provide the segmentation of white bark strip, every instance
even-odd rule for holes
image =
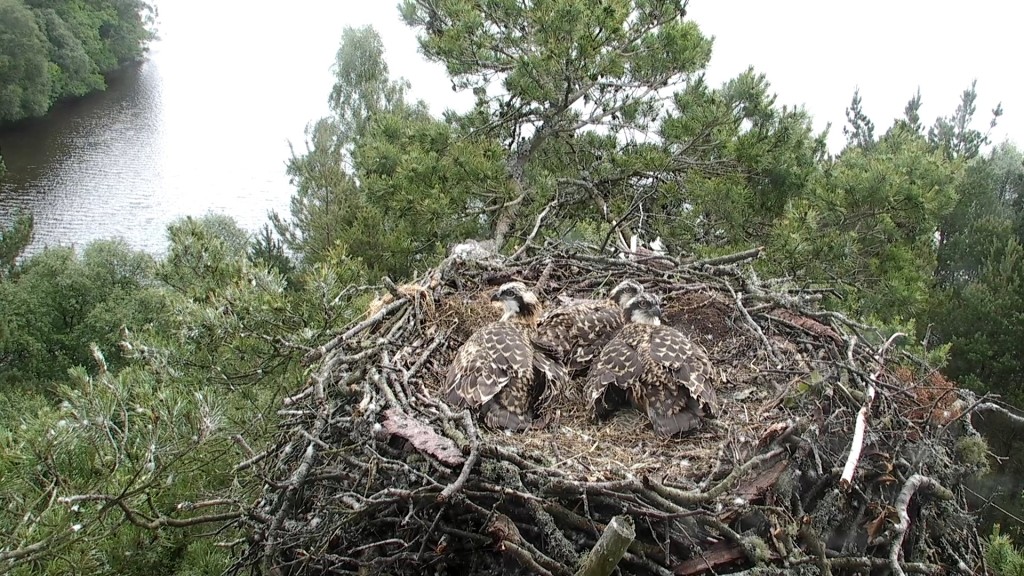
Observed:
[[[893,573],[897,576],[905,576],[905,572],[899,562],[900,550],[910,523],[908,508],[911,499],[918,490],[931,490],[940,498],[946,500],[953,498],[953,494],[935,480],[929,477],[914,473],[905,483],[896,501],[895,506],[900,522],[895,526],[893,540],[889,558]]]
[[[866,388],[866,399],[857,416],[850,452],[840,479],[840,487],[844,490],[848,490],[852,485],[853,479],[863,447],[865,434],[867,426],[867,421],[876,392],[875,385],[884,367],[884,354],[897,338],[906,336],[905,334],[898,332],[891,335],[889,339],[882,345],[875,357],[879,368],[871,375]],[[856,343],[856,337],[854,337],[848,350],[851,365],[853,365],[852,353]]]

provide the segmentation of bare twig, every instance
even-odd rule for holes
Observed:
[[[473,421],[469,410],[463,410],[462,415],[463,426],[469,436],[470,448],[470,452],[457,479],[443,490],[438,496],[438,500],[443,501],[447,501],[464,487],[469,478],[471,472],[473,468],[477,463],[480,457],[481,444],[475,423]]]
[[[377,313],[352,327],[344,333],[334,338],[329,342],[310,351],[303,358],[303,363],[308,365],[318,360],[351,338],[376,324],[392,312],[407,304],[409,300],[403,297],[388,304],[379,310]]]
[[[543,220],[551,209],[558,205],[558,200],[551,200],[537,216],[532,230],[523,243],[510,258],[512,260],[516,260],[523,254],[537,234]]]
[[[875,359],[878,363],[878,368],[871,376],[866,386],[866,397],[862,406],[858,412],[855,424],[854,434],[851,444],[850,452],[840,479],[840,485],[845,491],[851,487],[863,446],[868,417],[875,398],[877,378],[883,369],[885,353],[898,338],[906,336],[898,332],[892,335],[882,346],[875,355]],[[853,337],[847,356],[852,356],[852,351],[855,346],[856,337]]]
[[[951,500],[955,495],[932,478],[918,474],[913,474],[905,483],[896,501],[895,506],[900,520],[894,529],[894,535],[889,556],[890,565],[894,573],[898,576],[905,576],[905,573],[899,561],[900,552],[906,532],[909,527],[910,521],[908,509],[911,498],[919,489],[924,490],[929,489],[940,498],[946,500]]]
[[[58,500],[62,503],[67,504],[89,501],[105,502],[117,506],[122,511],[129,522],[143,528],[154,530],[164,527],[182,528],[204,524],[224,522],[239,519],[245,514],[241,511],[236,511],[183,518],[174,518],[162,515],[152,518],[136,510],[129,507],[122,497],[100,494],[83,494],[63,497]],[[215,501],[217,502],[192,504],[184,503],[180,504],[176,507],[183,510],[194,509],[217,505],[227,505],[238,506],[234,501]]]
[[[755,248],[731,254],[714,257],[696,261],[687,265],[694,268],[705,267],[711,267],[737,263],[748,260],[755,259],[761,255],[764,250],[763,245]]]

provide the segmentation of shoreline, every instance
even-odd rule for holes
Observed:
[[[118,82],[120,78],[132,69],[142,65],[148,60],[148,47],[140,58],[122,64],[115,68],[102,74],[104,81],[104,88],[95,90],[82,95],[62,98],[54,102],[45,113],[37,116],[27,117],[5,124],[0,124],[0,137],[13,135],[32,128],[37,124],[45,121],[52,116],[69,110],[107,92],[110,88],[112,82]],[[0,157],[2,157],[2,150],[0,150]]]

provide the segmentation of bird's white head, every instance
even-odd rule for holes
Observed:
[[[535,321],[540,315],[541,307],[536,295],[521,282],[516,281],[503,284],[491,297],[491,303],[503,308],[502,320]]]
[[[634,280],[624,280],[613,288],[609,295],[609,299],[617,303],[620,307],[624,309],[630,300],[643,292],[643,286]]]
[[[630,299],[625,308],[625,316],[629,322],[639,323],[653,325],[660,325],[662,314],[660,298],[656,295],[651,293],[642,293]]]

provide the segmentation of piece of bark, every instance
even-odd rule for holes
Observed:
[[[789,466],[789,461],[785,458],[781,458],[755,477],[750,483],[740,486],[736,491],[735,496],[750,501],[756,500],[764,496],[767,492],[775,483]]]
[[[813,319],[796,313],[790,310],[779,307],[771,310],[772,315],[782,319],[802,328],[815,335],[828,338],[837,343],[843,343],[842,339],[832,328]]]
[[[726,542],[720,542],[705,550],[702,554],[681,563],[674,568],[673,573],[680,576],[694,576],[707,573],[714,573],[720,568],[738,562],[747,562],[747,553],[738,545]]]
[[[393,408],[385,411],[384,428],[389,434],[398,436],[407,440],[418,450],[435,458],[446,465],[453,466],[460,466],[465,462],[465,458],[454,442],[450,439],[440,435],[432,428],[415,419]]]

